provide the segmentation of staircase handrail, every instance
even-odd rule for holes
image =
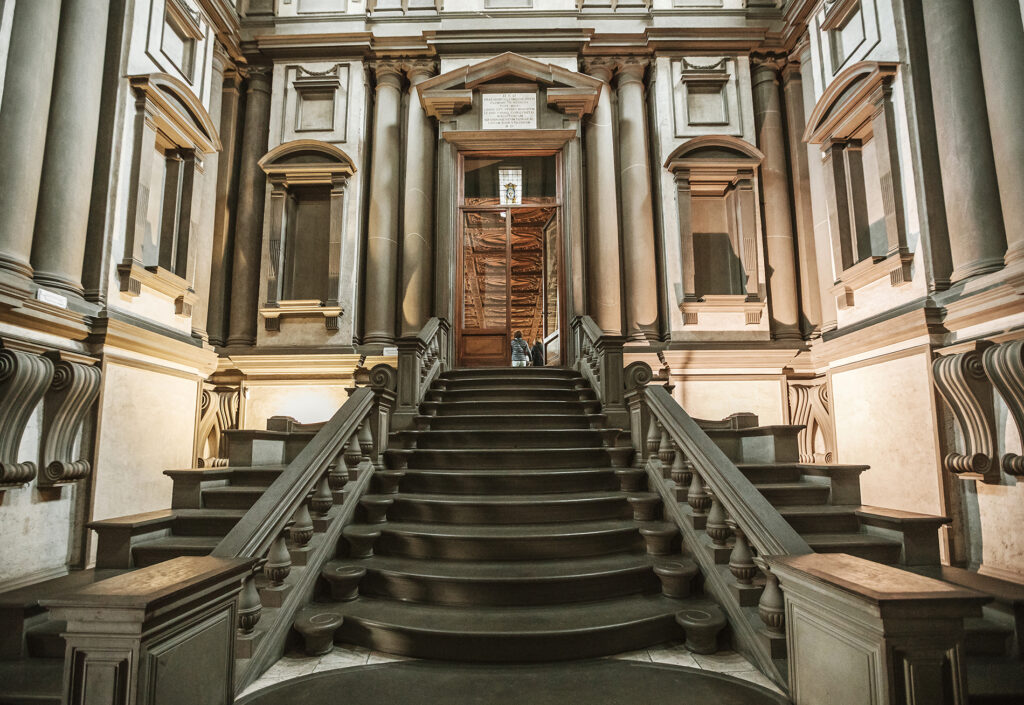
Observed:
[[[777,580],[762,557],[810,554],[813,550],[797,532],[662,385],[649,384],[654,376],[646,362],[633,362],[626,371],[633,443],[638,467],[646,468],[649,486],[662,496],[666,519],[675,523],[682,532],[687,553],[701,566],[705,591],[714,597],[728,615],[737,649],[757,664],[768,677],[784,688],[788,677],[784,604]]]
[[[730,517],[742,528],[750,542],[764,555],[798,555],[812,552],[811,548],[789,523],[750,481],[663,386],[647,386],[645,391],[648,407],[677,446],[710,487]]]
[[[343,452],[348,442],[368,415],[374,400],[373,390],[365,387],[355,389],[342,406],[288,465],[225,537],[217,545],[211,555],[223,557],[262,557],[269,549],[272,542],[280,535],[298,507],[321,477],[329,464]]]
[[[432,317],[416,335],[400,337],[397,342],[398,352],[398,378],[397,403],[393,425],[396,429],[408,428],[432,384],[442,372],[450,368],[450,323],[445,317]]]
[[[628,422],[626,415],[624,402],[623,361],[623,347],[626,340],[625,336],[609,334],[602,330],[590,316],[580,314],[571,321],[575,358],[572,364],[589,382],[602,405],[602,410],[608,418],[609,426],[625,427]]]

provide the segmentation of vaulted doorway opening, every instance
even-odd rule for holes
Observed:
[[[556,153],[533,152],[501,153],[462,152],[459,158],[459,197],[457,267],[456,353],[459,367],[511,365],[510,341],[518,329],[531,345],[541,340],[546,365],[562,364],[561,332],[564,328],[563,267],[561,254],[561,180]]]

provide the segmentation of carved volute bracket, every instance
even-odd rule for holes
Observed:
[[[835,443],[832,422],[828,387],[825,377],[803,383],[790,383],[789,392],[791,415],[791,423],[805,427],[798,436],[800,461],[806,463],[835,463]],[[819,449],[815,447],[815,441],[820,431],[823,447]]]
[[[203,389],[201,400],[201,412],[197,435],[198,441],[197,451],[200,455],[208,447],[210,455],[197,457],[197,467],[224,467],[228,465],[228,459],[224,457],[226,449],[222,447],[223,431],[237,428],[240,394],[238,387],[224,386]]]
[[[943,468],[965,479],[973,479],[991,483],[998,483],[1000,479],[995,428],[993,391],[982,362],[982,353],[989,344],[980,344],[975,350],[942,356],[933,361],[933,374],[936,387],[951,409],[963,435],[964,453],[949,452],[943,459]]]
[[[0,489],[20,486],[29,482],[36,476],[36,464],[31,461],[18,462],[18,453],[27,424],[34,410],[50,385],[54,370],[52,361],[42,356],[26,352],[5,349],[0,351]]]
[[[1002,397],[1015,424],[1020,438],[1024,441],[1024,340],[1017,340],[987,348],[982,355],[982,362],[986,373]],[[1014,476],[1024,476],[1024,456],[1012,453],[1005,453],[1001,460],[1002,470]]]
[[[61,359],[59,353],[47,354],[54,362],[52,382],[44,397],[43,414],[42,463],[37,483],[41,487],[68,484],[87,477],[91,471],[91,461],[74,457],[75,440],[83,423],[93,409],[100,390],[101,374],[99,367]]]

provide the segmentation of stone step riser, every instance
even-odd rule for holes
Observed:
[[[25,634],[27,650],[29,655],[36,658],[56,658],[63,659],[66,651],[66,642],[59,632],[45,631],[36,632],[30,631]]]
[[[539,635],[465,634],[429,633],[376,623],[356,617],[349,616],[334,636],[337,643],[355,643],[375,650],[419,658],[438,658],[439,653],[449,660],[481,662],[531,662],[565,660],[603,656],[632,650],[682,637],[681,629],[675,623],[673,615],[669,614],[650,619],[611,626],[596,630]]]
[[[514,451],[490,450],[474,450],[452,451],[417,449],[408,453],[408,467],[414,469],[448,468],[453,469],[521,469],[580,468],[610,465],[610,459],[607,452],[600,448],[572,449],[566,448],[539,448],[535,449],[519,449]]]
[[[542,581],[500,581],[481,579],[458,581],[420,576],[405,575],[369,570],[359,587],[361,594],[422,603],[456,606],[531,606],[564,604],[568,602],[583,602],[610,599],[631,594],[656,593],[661,589],[660,582],[648,566],[607,575],[582,575]]]
[[[595,470],[587,473],[555,474],[535,474],[512,476],[497,476],[484,473],[471,475],[457,475],[441,473],[422,474],[411,470],[401,481],[400,486],[401,491],[424,494],[492,494],[496,495],[517,493],[530,494],[615,490],[619,488],[619,482],[611,470]]]
[[[496,414],[488,416],[446,416],[424,417],[420,422],[432,431],[448,431],[471,430],[481,431],[492,430],[510,430],[529,431],[554,427],[565,429],[583,430],[592,428],[590,418],[576,414],[565,414],[550,418],[527,414],[511,415]]]
[[[387,525],[382,525],[382,534],[375,547],[375,552],[385,555],[390,555],[424,559],[479,560],[540,560],[594,556],[639,550],[642,546],[642,539],[635,529],[627,529],[598,533],[563,536],[556,535],[548,536],[519,537],[513,540],[503,537],[477,536],[469,537],[441,536],[426,534],[393,533],[387,530]]]
[[[528,386],[547,387],[565,389],[586,388],[586,383],[582,378],[556,377],[538,377],[525,380],[510,378],[481,377],[481,378],[444,379],[436,381],[433,385],[432,389],[493,391]]]
[[[211,549],[199,547],[173,547],[155,546],[149,547],[143,544],[132,547],[132,555],[134,567],[139,568],[153,565],[182,556],[204,556],[209,555]]]
[[[251,486],[269,487],[280,475],[282,471],[253,471],[239,470],[232,473],[229,484]]]
[[[588,430],[561,429],[557,431],[534,429],[527,431],[520,430],[466,431],[435,431],[405,434],[401,439],[415,443],[416,449],[474,449],[487,448],[491,449],[504,448],[561,448],[602,447],[603,437],[599,432]]]
[[[742,474],[752,483],[795,482],[800,481],[802,474],[800,470],[794,467],[778,466],[779,467],[757,468],[739,468]]]
[[[455,380],[475,378],[502,377],[513,379],[527,380],[538,377],[547,377],[551,376],[558,377],[575,378],[580,376],[576,370],[571,369],[551,367],[535,368],[517,368],[494,367],[490,368],[477,368],[445,371],[440,378]]]
[[[261,495],[254,492],[248,491],[203,493],[202,503],[205,508],[218,509],[250,509]]]
[[[519,524],[587,521],[614,519],[630,519],[632,511],[624,497],[595,500],[554,502],[529,504],[519,503],[498,504],[494,503],[478,504],[427,502],[405,499],[396,495],[395,503],[388,512],[388,518],[393,521],[451,524]]]
[[[844,515],[818,515],[814,516],[784,515],[788,523],[799,533],[858,533],[860,526],[858,520],[852,513]]]
[[[967,630],[965,636],[965,650],[968,655],[977,656],[1004,656],[1010,654],[1010,640],[1011,632],[998,630]]]
[[[496,390],[486,389],[474,389],[432,390],[428,392],[427,400],[445,402],[500,401],[511,401],[534,402],[543,401],[556,402],[560,401],[571,402],[594,400],[593,392],[589,390],[561,389],[557,388],[535,388],[519,386]]]
[[[582,417],[589,413],[598,413],[599,404],[591,402],[548,400],[531,401],[527,400],[509,400],[484,403],[469,403],[425,402],[422,408],[429,411],[434,411],[437,416],[485,415],[501,417],[558,414],[574,415]]]
[[[798,488],[776,487],[769,485],[762,485],[757,488],[770,503],[776,506],[797,505],[805,506],[812,505],[822,505],[828,502],[830,491],[827,486],[806,486]]]
[[[226,536],[237,523],[239,518],[231,517],[177,517],[172,526],[172,534],[180,536]]]

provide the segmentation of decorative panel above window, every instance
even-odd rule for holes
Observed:
[[[160,66],[169,71],[177,70],[182,78],[194,86],[203,73],[201,63],[206,47],[205,38],[208,28],[202,14],[189,0],[165,0],[163,18],[154,17],[150,37],[150,53]],[[155,11],[160,4],[153,2]]]
[[[346,138],[347,105],[349,70],[348,64],[320,62],[301,66],[291,65],[284,67],[285,94],[281,141],[286,142],[297,138],[314,136],[329,142],[344,142]]]
[[[729,57],[685,57],[671,62],[671,71],[673,90],[675,137],[689,137],[710,134],[726,134],[740,137],[743,132],[739,107],[740,103],[737,75],[737,59]]]

